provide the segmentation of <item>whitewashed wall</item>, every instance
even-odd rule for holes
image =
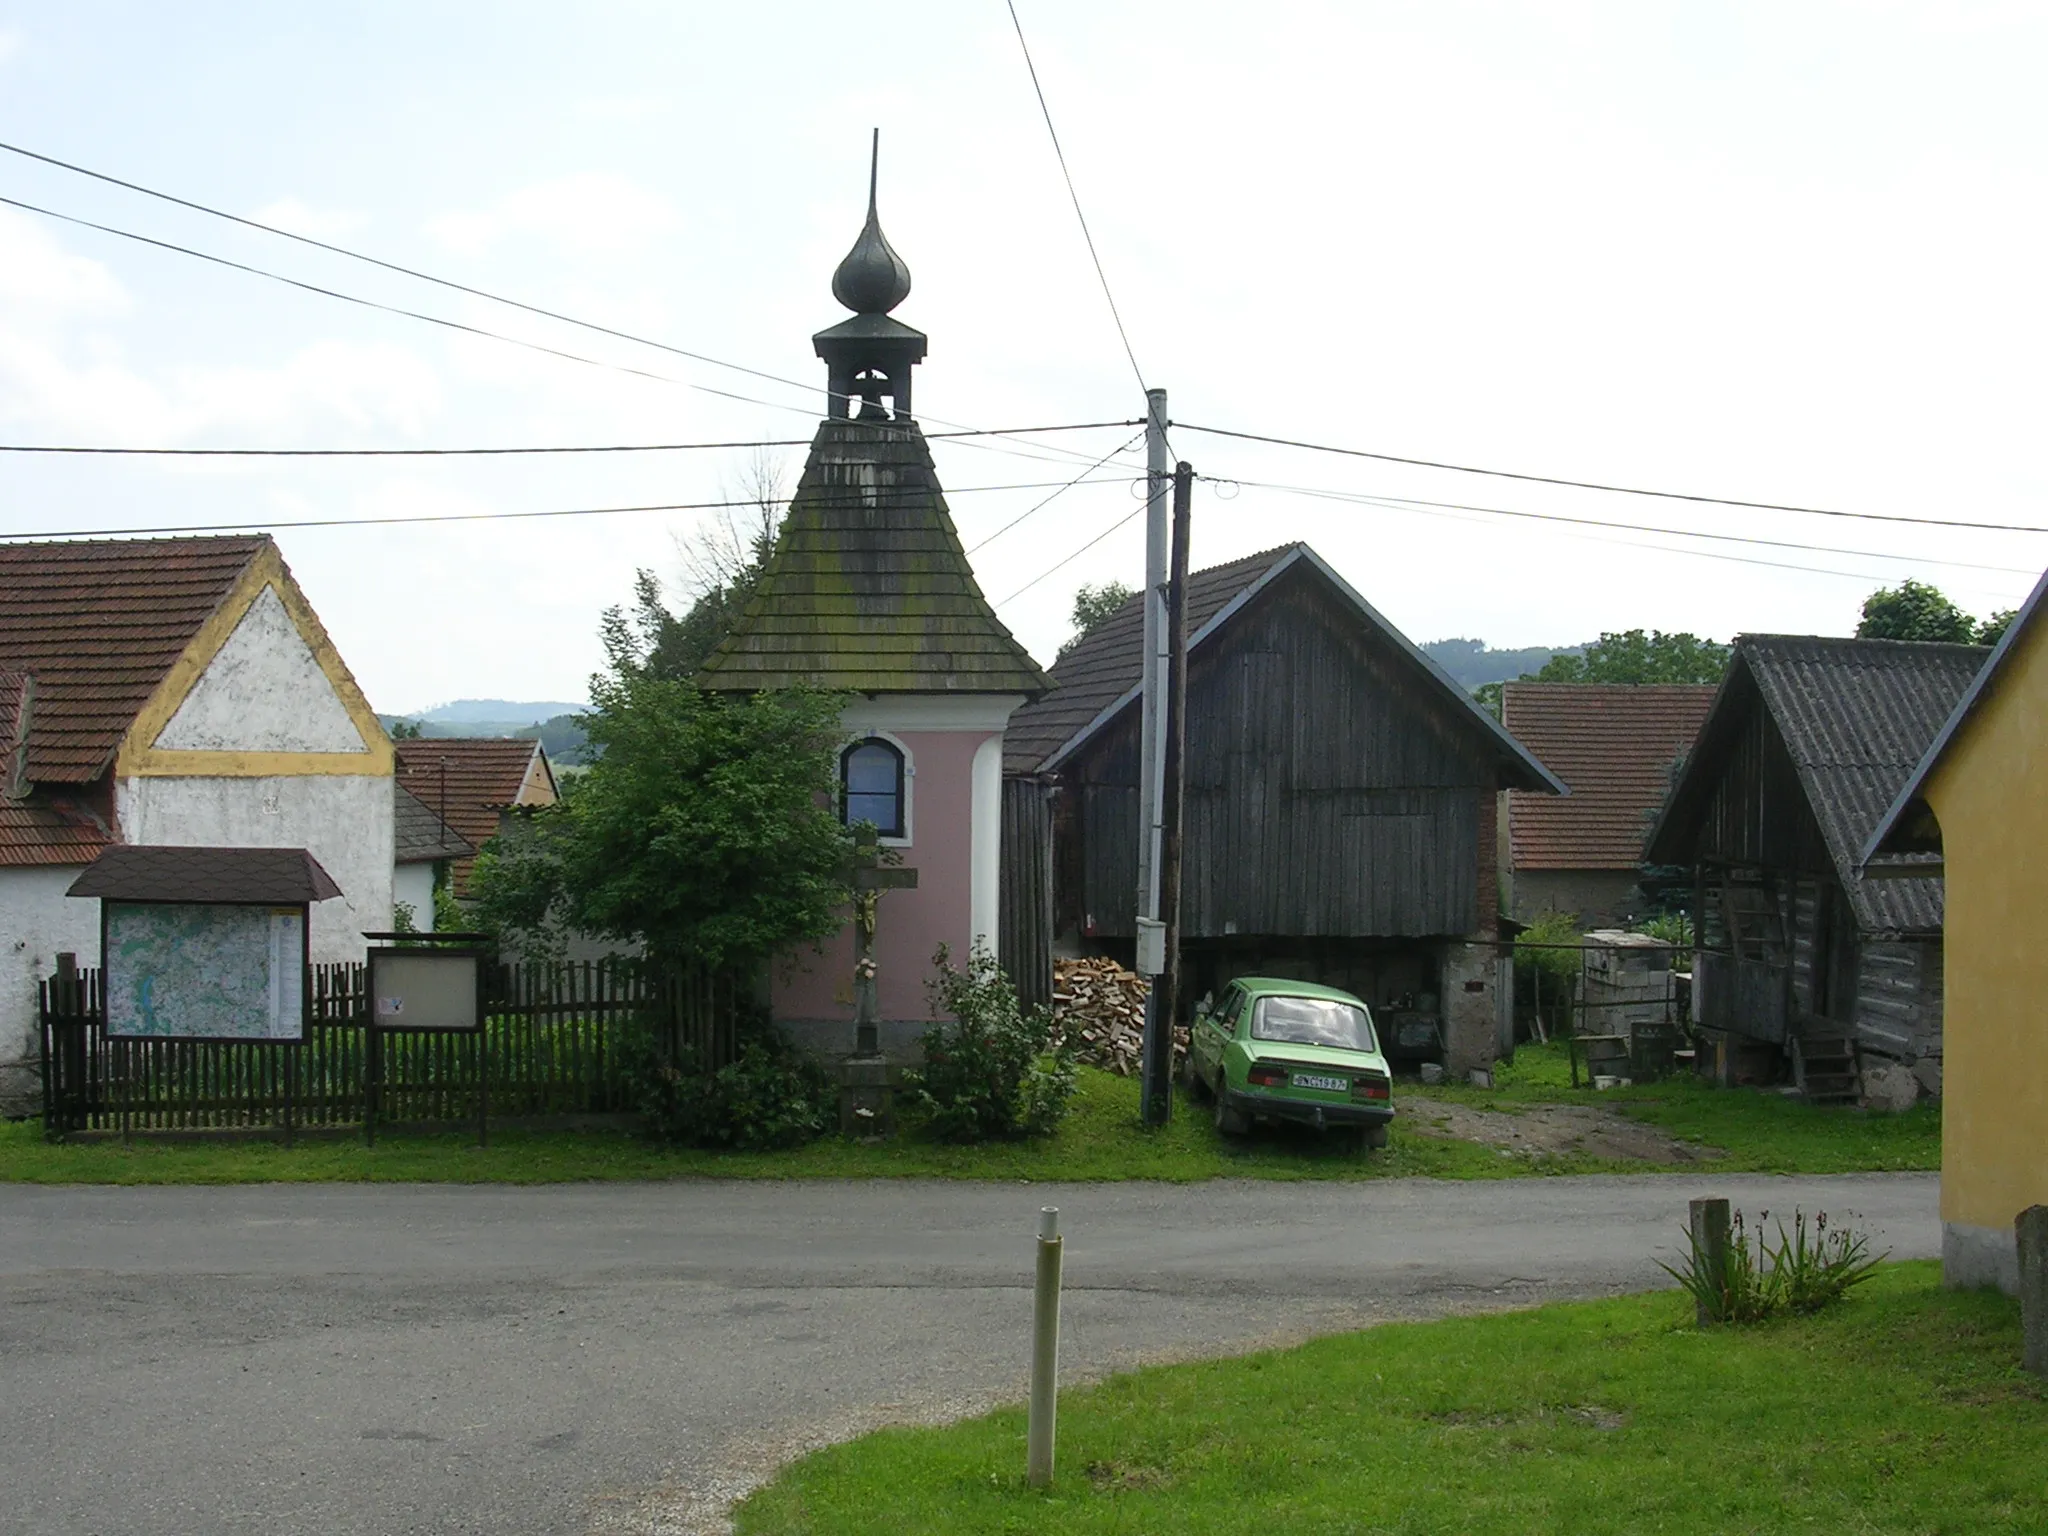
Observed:
[[[432,930],[434,926],[433,862],[417,862],[396,866],[393,879],[393,904],[405,903],[410,905],[415,926],[422,931]]]
[[[61,952],[75,952],[82,967],[99,963],[99,901],[66,897],[64,893],[81,872],[82,865],[0,869],[0,1113],[20,1113],[40,1103],[33,1065],[38,1055],[36,982],[55,971],[55,956]]]
[[[314,963],[361,959],[365,946],[361,932],[391,929],[394,867],[393,796],[389,777],[307,775],[260,778],[127,778],[117,785],[117,813],[124,840],[133,844],[307,848],[344,892],[312,907],[311,948]]]

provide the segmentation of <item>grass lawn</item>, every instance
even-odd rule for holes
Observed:
[[[707,1176],[779,1178],[927,1177],[1043,1181],[1156,1180],[1187,1183],[1219,1177],[1353,1180],[1397,1177],[1488,1178],[1594,1172],[1664,1171],[1666,1164],[1606,1161],[1574,1154],[1525,1156],[1429,1134],[1429,1097],[1509,1111],[1548,1101],[1602,1104],[1729,1153],[1714,1166],[1731,1171],[1828,1172],[1939,1167],[1939,1120],[1932,1110],[1887,1117],[1810,1106],[1780,1097],[1677,1083],[1595,1094],[1569,1089],[1563,1052],[1524,1048],[1491,1091],[1445,1086],[1423,1092],[1397,1087],[1396,1103],[1406,1108],[1385,1151],[1359,1155],[1346,1143],[1283,1127],[1234,1143],[1216,1135],[1205,1107],[1177,1098],[1173,1121],[1156,1132],[1138,1126],[1136,1082],[1084,1068],[1075,1109],[1057,1135],[1044,1142],[970,1147],[936,1145],[911,1130],[888,1144],[862,1144],[831,1138],[789,1152],[741,1153],[666,1149],[617,1131],[527,1132],[494,1127],[489,1149],[477,1149],[470,1134],[383,1134],[373,1149],[353,1138],[305,1140],[291,1149],[266,1141],[45,1144],[36,1122],[0,1123],[0,1182],[143,1184],[326,1181],[543,1182]]]
[[[1675,1292],[1427,1324],[1391,1325],[1246,1359],[1150,1369],[1067,1394],[1059,1407],[1058,1477],[1043,1493],[1023,1486],[1025,1419],[1021,1408],[944,1428],[884,1431],[800,1460],[739,1508],[740,1536],[976,1536],[980,1533],[1225,1533],[1642,1536],[1798,1531],[1967,1536],[2048,1531],[2048,1393],[2020,1370],[2018,1304],[1997,1294],[1941,1292],[1934,1263],[1891,1265],[1832,1313],[1740,1330],[1697,1330]]]

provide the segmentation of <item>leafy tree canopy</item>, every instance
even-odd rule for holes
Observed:
[[[1979,624],[1976,640],[1977,644],[1989,647],[1998,644],[2017,616],[2017,610],[2010,608],[1995,611]]]
[[[1085,584],[1078,588],[1074,596],[1071,616],[1074,632],[1061,648],[1059,654],[1064,655],[1090,633],[1117,612],[1134,594],[1133,589],[1119,581],[1112,580],[1097,584]]]
[[[649,578],[635,616],[608,611],[602,628],[609,669],[592,680],[592,711],[582,719],[599,754],[587,772],[568,782],[561,802],[527,816],[480,855],[475,884],[482,915],[508,932],[546,940],[564,928],[643,944],[655,960],[744,967],[837,931],[847,896],[854,844],[832,810],[840,698],[797,688],[735,698],[705,693],[659,664],[660,631],[647,625]]]
[[[1553,657],[1528,680],[1642,685],[1718,683],[1728,664],[1730,647],[1687,633],[1637,630],[1605,632],[1579,655],[1563,654]]]
[[[1928,642],[1974,643],[1978,639],[1979,625],[1934,586],[1906,578],[1895,588],[1880,588],[1865,601],[1856,637]]]

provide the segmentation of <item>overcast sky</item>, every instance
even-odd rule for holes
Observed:
[[[1025,28],[1138,363],[1180,421],[1529,473],[1866,512],[2047,526],[2047,350],[2048,6],[1992,3],[1224,4],[1018,0]],[[542,320],[0,154],[0,194],[680,382],[578,364],[361,308],[0,206],[0,442],[170,446],[421,447],[809,438],[824,397],[810,335],[841,318],[828,278],[861,224],[869,127],[882,128],[882,221],[916,281],[898,315],[932,337],[915,396],[927,431],[1135,419],[1143,402],[1091,266],[1002,0],[848,4],[0,4],[0,140],[791,381],[787,386]],[[2048,537],[1756,512],[1524,484],[1242,443],[1185,430],[1173,447],[1197,468],[1196,564],[1306,539],[1412,638],[1560,644],[1623,628],[1846,633],[1871,588],[1915,574],[1979,613],[2018,602],[2048,557]],[[459,696],[578,699],[597,660],[597,619],[644,565],[678,582],[677,539],[701,513],[279,531],[286,557],[376,707],[408,712]],[[706,501],[738,484],[747,454],[717,452],[511,460],[190,462],[0,456],[0,533]],[[970,547],[1025,510],[1055,485],[1125,441],[1128,429],[934,449]],[[1116,462],[974,555],[983,590],[1000,601],[1137,508]],[[1142,575],[1141,516],[999,610],[1041,660],[1058,647],[1077,583]],[[1429,500],[1831,546],[1828,553],[1327,499],[1269,486]]]

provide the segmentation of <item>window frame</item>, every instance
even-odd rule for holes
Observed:
[[[876,827],[878,839],[882,843],[901,846],[909,844],[911,827],[910,782],[912,772],[909,753],[903,744],[882,733],[872,731],[846,743],[840,752],[838,762],[839,815],[842,824],[850,827],[856,824],[849,814],[852,793],[849,782],[851,759],[855,753],[869,747],[880,747],[889,753],[895,765],[894,799],[896,820],[893,827]]]

